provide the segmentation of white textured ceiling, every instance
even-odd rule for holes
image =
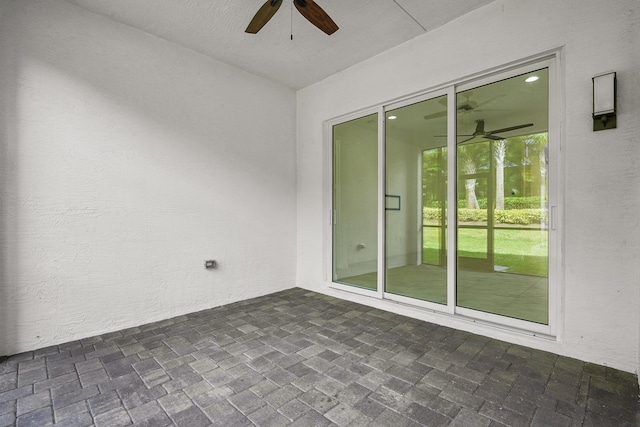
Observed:
[[[247,71],[295,89],[300,89],[415,37],[446,23],[494,0],[396,0],[330,0],[315,0],[330,15],[341,29],[331,36],[326,35],[303,18],[291,5],[291,0],[285,0],[273,19],[256,35],[244,33],[245,28],[265,0],[66,0],[81,7]],[[293,28],[293,40],[289,39]]]

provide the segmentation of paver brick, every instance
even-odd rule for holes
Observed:
[[[304,427],[311,426],[320,427],[329,426],[333,423],[321,414],[314,410],[310,410],[312,411],[307,412],[290,425],[293,427]]]
[[[287,426],[290,424],[288,419],[287,419],[270,406],[264,406],[249,415],[248,418],[258,427],[282,427]]]
[[[157,400],[163,408],[165,412],[171,416],[172,415],[182,411],[194,405],[194,403],[189,399],[187,395],[182,392],[177,392],[179,393],[170,394],[162,397]]]
[[[302,394],[302,391],[296,387],[292,385],[287,385],[277,389],[263,399],[274,408],[277,409],[281,407],[290,401]]]
[[[15,417],[15,413],[6,413],[0,415],[0,427],[7,427],[15,425],[15,421],[16,421]]]
[[[28,372],[18,374],[18,382],[17,386],[20,387],[42,381],[47,379],[47,369],[43,366],[34,370],[26,371]]]
[[[138,406],[128,411],[134,423],[138,423],[161,414],[167,415],[164,411],[160,406],[157,401],[154,400]]]
[[[0,393],[5,391],[10,390],[15,388],[17,384],[17,372],[13,371],[14,372],[8,372],[4,374],[0,375]]]
[[[109,392],[100,394],[90,398],[87,401],[91,413],[95,416],[113,409],[115,409],[121,406],[121,401],[119,397],[115,391],[111,391]]]
[[[33,390],[33,385],[27,385],[17,388],[13,389],[0,393],[0,404],[5,402],[14,401],[22,397],[32,394]]]
[[[317,411],[318,413],[323,414],[338,404],[338,401],[334,398],[327,395],[317,390],[311,390],[304,393],[298,397],[298,399],[309,406]]]
[[[17,408],[16,413],[19,418],[22,415],[40,408],[46,407],[51,405],[51,400],[50,393],[47,389],[33,394],[27,395],[17,399]]]
[[[98,369],[103,368],[102,362],[97,358],[93,358],[95,359],[91,359],[84,361],[78,362],[74,365],[78,374],[82,374]]]
[[[235,394],[228,399],[231,404],[244,414],[247,415],[266,404],[265,402],[252,392],[250,390],[246,390],[240,393]]]
[[[154,401],[167,394],[165,389],[159,385],[151,388],[141,387],[129,389],[127,393],[123,392],[124,391],[119,392],[124,406],[130,410],[146,403],[150,401]]]
[[[100,384],[109,381],[109,376],[103,367],[98,369],[94,370],[81,374],[80,375],[80,380],[82,387],[86,388],[90,386]]]
[[[312,409],[297,399],[293,399],[279,408],[278,411],[280,413],[286,418],[290,421],[294,421],[300,417],[307,412]]]
[[[86,401],[80,401],[80,402],[73,404],[54,410],[54,416],[56,423],[72,418],[76,418],[76,415],[89,412]]]
[[[49,406],[28,413],[23,415],[16,418],[16,427],[20,427],[47,426],[53,424],[53,412],[51,407]]]
[[[56,420],[55,427],[89,427],[94,426],[93,419],[89,412],[77,412],[72,414],[71,414],[69,418],[66,418],[60,421]]]
[[[16,400],[11,400],[13,401],[3,402],[5,403],[0,403],[0,415],[2,415],[10,413],[14,413],[16,410]]]
[[[140,359],[135,355],[126,357],[122,358],[112,361],[104,363],[104,367],[110,378],[114,379],[131,373],[135,372],[132,365]]]
[[[131,425],[132,423],[130,416],[124,408],[116,408],[96,416],[94,420],[96,427],[101,427],[124,426]]]
[[[95,386],[89,386],[91,387],[81,389],[64,394],[58,395],[53,395],[53,409],[56,410],[63,407],[82,401],[86,400],[94,396],[99,394],[99,389]]]

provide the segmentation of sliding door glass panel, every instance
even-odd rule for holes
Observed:
[[[344,284],[372,290],[377,290],[378,193],[378,115],[375,114],[333,126],[333,252],[333,281]]]
[[[456,302],[457,306],[548,325],[548,201],[548,68],[540,70],[457,93],[457,241],[458,245]]]
[[[443,304],[447,303],[446,244],[447,138],[447,96],[442,96],[392,110],[386,112],[386,152],[385,156],[386,174],[385,204],[386,222],[385,239],[386,269],[385,292],[393,294]]]

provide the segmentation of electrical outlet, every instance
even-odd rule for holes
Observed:
[[[208,269],[213,269],[217,268],[217,262],[214,260],[206,260],[205,263],[205,268]]]

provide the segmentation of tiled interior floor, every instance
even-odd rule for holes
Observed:
[[[0,426],[89,425],[218,426],[394,426],[640,426],[637,378],[631,374],[428,323],[295,288],[275,294],[96,337],[16,355],[0,364]]]
[[[464,307],[544,324],[548,323],[548,278],[500,272],[485,272],[461,269],[458,273],[458,305]],[[447,304],[447,285],[446,268],[425,264],[420,265],[408,265],[389,269],[387,273],[387,292],[441,304]],[[355,285],[370,289],[376,289],[377,273],[373,272],[340,279],[340,283]]]

